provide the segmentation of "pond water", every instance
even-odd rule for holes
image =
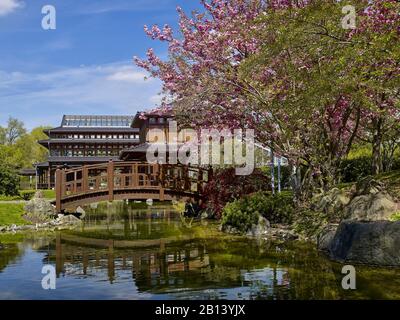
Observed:
[[[270,242],[230,236],[219,232],[216,222],[183,220],[172,207],[153,207],[138,209],[133,205],[121,203],[110,205],[100,205],[96,208],[89,209],[83,226],[72,231],[31,233],[10,235],[0,235],[0,299],[294,299],[400,299],[400,270],[357,267],[357,291],[344,291],[341,286],[342,276],[341,271],[342,265],[330,261],[316,251],[312,245],[298,242],[288,243]],[[42,268],[45,264],[53,266],[56,271],[56,290],[42,290]]]

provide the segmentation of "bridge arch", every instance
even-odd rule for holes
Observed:
[[[111,161],[103,164],[91,165],[70,169],[57,169],[56,174],[56,208],[57,212],[96,202],[120,200],[144,200],[151,199],[163,201],[177,199],[201,199],[206,185],[210,179],[211,171],[203,168],[183,165],[153,164],[138,162],[115,162]]]

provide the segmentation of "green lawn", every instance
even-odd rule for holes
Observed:
[[[18,225],[23,225],[27,224],[27,220],[26,222],[22,217],[24,213],[24,204],[16,204],[12,203],[8,204],[4,203],[0,203],[0,226],[11,225],[13,224]]]
[[[0,195],[0,201],[20,201],[24,199],[20,196],[8,196]],[[42,191],[44,195],[45,199],[51,200],[55,199],[55,191],[53,190],[42,190]],[[20,190],[20,193],[26,192],[30,192],[34,193],[37,191],[33,190]]]

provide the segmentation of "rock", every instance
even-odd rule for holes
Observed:
[[[83,219],[86,215],[86,214],[85,210],[81,207],[80,206],[76,209],[76,213],[79,214],[80,219]]]
[[[267,239],[275,239],[287,241],[297,240],[299,237],[298,235],[291,230],[283,227],[278,227],[274,228],[270,228],[267,233],[266,236]]]
[[[400,266],[400,222],[379,221],[371,222],[362,222],[346,221],[341,223],[334,237],[326,247],[331,258],[338,261],[381,266]]]
[[[338,226],[338,224],[328,224],[321,232],[318,236],[317,239],[317,246],[319,250],[324,251],[328,251],[331,243],[336,233]]]
[[[372,221],[389,220],[393,213],[395,213],[398,209],[398,205],[390,195],[384,191],[378,191],[380,192],[373,193],[366,195],[360,195],[353,198],[350,203],[345,209],[344,214],[345,218],[349,220],[366,221]]]
[[[28,202],[25,206],[25,210],[27,214],[34,216],[35,215],[54,216],[56,212],[55,208],[51,203],[51,202],[47,200],[42,197],[41,191],[38,191],[33,199]]]
[[[323,212],[330,216],[335,216],[341,213],[344,209],[350,202],[350,198],[345,191],[343,191],[337,188],[334,188],[326,193],[322,193],[314,196],[313,201],[313,209],[319,212]]]
[[[33,198],[40,199],[44,199],[44,195],[43,191],[39,190],[37,191],[36,192]]]
[[[212,219],[214,216],[214,214],[211,209],[208,209],[204,210],[201,214],[201,219]]]
[[[238,229],[229,225],[223,226],[221,225],[219,229],[220,231],[231,234],[237,235],[242,234]]]
[[[62,217],[58,218],[59,222],[59,225],[77,225],[82,223],[82,221],[78,218],[72,215],[63,215]]]
[[[90,206],[91,209],[96,210],[98,207],[98,203],[91,203]]]
[[[372,176],[368,176],[368,177],[363,178],[357,182],[355,186],[352,189],[353,193],[353,197],[359,196],[362,195],[375,194],[386,190],[385,184],[383,182],[375,180]]]
[[[268,234],[268,231],[270,227],[270,222],[265,218],[260,215],[259,218],[258,224],[257,225],[253,225],[250,230],[247,231],[246,235],[248,236],[255,237],[259,238]]]

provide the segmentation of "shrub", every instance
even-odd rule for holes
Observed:
[[[284,193],[274,195],[274,196],[263,193],[258,193],[252,196],[252,202],[259,202],[261,207],[261,214],[269,221],[274,224],[280,223],[287,224],[291,224],[293,220],[294,210],[293,194],[290,192],[282,192]]]
[[[204,196],[208,207],[215,213],[217,217],[220,217],[223,209],[226,204],[247,195],[263,190],[270,190],[270,179],[260,170],[256,169],[252,175],[244,176],[237,176],[233,167],[228,169],[220,170],[215,172],[211,181],[207,185],[204,191]]]
[[[257,207],[252,207],[250,201],[246,198],[237,200],[227,204],[226,205],[223,210],[222,217],[222,227],[230,226],[235,228],[241,232],[246,232],[251,228],[253,224],[258,224],[258,219],[260,214],[257,210]]]
[[[12,170],[9,166],[2,164],[0,164],[0,195],[13,196],[19,195],[18,194],[19,180],[18,176],[14,170]]]
[[[280,223],[289,224],[293,222],[294,210],[293,196],[290,192],[274,195],[264,192],[259,192],[227,204],[223,209],[222,218],[222,226],[230,225],[245,233],[253,224],[257,224],[259,215],[261,215],[274,224]]]
[[[395,221],[400,221],[400,212],[398,212],[394,213],[390,218],[390,221],[397,222]]]
[[[370,175],[371,175],[372,162],[372,158],[368,156],[364,156],[359,158],[347,159],[343,161],[340,168],[341,178],[342,182],[346,183],[350,182],[354,182],[359,180]]]
[[[28,201],[32,199],[35,194],[35,191],[30,190],[20,191],[20,196],[23,200]]]

